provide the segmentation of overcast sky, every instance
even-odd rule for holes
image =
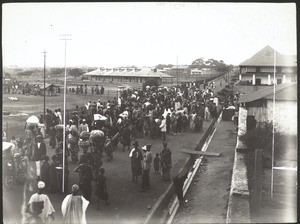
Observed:
[[[3,61],[4,66],[16,65],[21,66],[36,66],[43,67],[43,50],[48,51],[46,67],[64,66],[65,44],[60,35],[66,33],[72,35],[67,43],[67,66],[94,66],[99,67],[128,66],[132,65],[141,66],[154,66],[158,64],[177,64],[176,59],[178,55],[178,64],[191,64],[193,60],[202,57],[206,59],[213,58],[219,60],[224,60],[225,63],[237,65],[250,57],[268,44],[283,54],[296,54],[296,6],[292,3],[177,3],[13,3],[2,5],[2,39]]]

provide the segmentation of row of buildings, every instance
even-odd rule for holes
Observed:
[[[295,55],[291,56],[281,54],[269,46],[267,46],[253,56],[243,62],[239,65],[240,71],[239,79],[243,84],[243,82],[248,85],[272,85],[275,81],[275,84],[288,83],[292,83],[297,81],[297,60]],[[144,83],[153,78],[158,84],[167,83],[172,83],[174,78],[183,77],[207,77],[208,75],[215,76],[219,74],[214,66],[205,66],[202,68],[191,68],[187,65],[174,65],[173,67],[161,69],[142,67],[144,68],[99,68],[93,71],[83,74],[84,78],[91,80],[103,82],[120,83]],[[274,75],[276,76],[274,81]]]
[[[93,71],[83,74],[83,78],[87,80],[93,81],[97,81],[107,83],[121,83],[138,84],[142,84],[146,83],[150,80],[153,80],[160,85],[164,83],[172,83],[178,79],[176,78],[193,77],[199,78],[203,77],[206,78],[210,76],[215,76],[219,74],[213,66],[207,66],[201,69],[192,69],[187,65],[176,65],[170,68],[165,68],[161,69],[145,67],[139,68],[130,67],[110,68],[99,68]]]

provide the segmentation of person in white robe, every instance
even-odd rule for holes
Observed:
[[[62,203],[61,208],[63,216],[63,223],[66,224],[87,224],[86,217],[86,211],[89,204],[89,200],[88,202],[83,196],[79,195],[78,196],[79,186],[75,184],[72,187],[72,194],[67,195],[64,199]]]

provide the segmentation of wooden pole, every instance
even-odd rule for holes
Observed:
[[[65,158],[66,152],[65,154],[66,146],[65,132],[66,124],[66,56],[67,44],[67,40],[71,40],[66,37],[71,35],[65,34],[61,35],[64,36],[64,39],[61,39],[65,41],[65,55],[64,65],[65,69],[64,76],[64,105],[63,122],[63,127],[64,125],[63,132],[63,169],[62,186],[62,191],[64,194],[65,184]]]
[[[273,199],[273,194],[274,176],[274,168],[273,170],[274,164],[274,155],[275,149],[274,151],[275,143],[275,135],[274,137],[275,131],[275,102],[276,84],[276,52],[274,49],[274,65],[273,70],[274,68],[273,79],[273,113],[272,130],[272,159],[271,182],[271,196]]]
[[[263,150],[261,149],[256,149],[255,152],[255,158],[254,177],[254,182],[252,200],[253,203],[252,210],[256,217],[258,217],[260,214],[261,200],[261,196],[262,176],[263,171],[262,164],[262,160]]]

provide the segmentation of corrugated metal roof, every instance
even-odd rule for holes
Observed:
[[[280,84],[275,87],[275,99],[278,100],[297,100],[297,83],[288,83],[286,84]],[[238,103],[243,103],[252,102],[256,100],[264,98],[265,99],[273,99],[273,86],[267,86],[267,87],[248,94],[242,95],[241,95],[239,100]]]
[[[102,71],[99,69],[83,74],[85,76],[105,76],[110,76],[119,77],[117,76],[126,77],[152,77],[166,78],[170,78],[174,77],[159,71],[155,72],[150,69],[148,69],[144,68],[139,71],[131,70],[133,71],[112,71],[114,70],[106,71]]]
[[[250,58],[241,63],[240,66],[274,66],[274,50],[271,46],[267,46],[261,50],[253,56]],[[276,66],[297,66],[297,59],[296,55],[283,55],[276,51]]]

